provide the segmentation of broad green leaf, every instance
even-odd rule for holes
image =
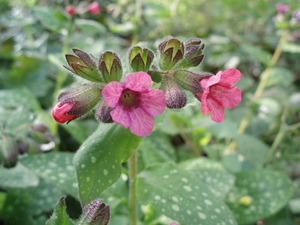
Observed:
[[[22,188],[11,188],[7,190],[7,198],[1,215],[2,219],[6,225],[38,225],[45,224],[47,218],[43,215],[51,211],[57,200],[62,194],[60,190],[54,186],[49,184],[42,179],[40,179],[40,183],[38,187]]]
[[[120,125],[114,124],[109,124],[107,125],[101,124],[97,130],[83,143],[75,155],[74,159],[79,187],[79,194],[82,204],[85,205],[97,198],[101,193],[120,178],[122,167],[122,163],[126,161],[132,153],[138,146],[142,138],[134,135],[127,129],[122,128]]]
[[[80,19],[76,19],[75,22],[76,26],[78,26],[81,31],[86,35],[89,36],[98,34],[102,34],[106,33],[106,28],[102,24],[97,22],[97,21],[92,20]]]
[[[76,198],[78,198],[77,189],[77,184],[74,165],[73,164],[73,160],[74,154],[70,153],[63,153],[54,152],[50,153],[35,155],[26,157],[21,160],[22,164],[27,168],[39,176],[43,178],[65,192],[71,195]]]
[[[54,209],[54,211],[51,217],[47,222],[46,225],[72,225],[74,224],[69,217],[66,212],[66,209],[65,196],[62,196],[59,200],[57,204]]]
[[[284,174],[280,172],[269,170],[255,170],[251,171],[247,171],[236,174],[236,185],[229,193],[227,197],[227,202],[234,214],[239,224],[248,224],[270,216],[280,210],[283,206],[287,204],[293,193],[293,185],[289,178]]]
[[[175,150],[171,143],[170,142],[167,136],[162,133],[158,132],[152,132],[150,135],[145,137],[141,143],[139,147],[139,153],[141,154],[142,158],[143,161],[146,168],[152,165],[159,163],[170,162],[174,162],[175,160]]]
[[[285,51],[291,53],[300,53],[300,46],[299,44],[291,43],[285,43],[283,46],[283,51]]]
[[[198,158],[200,159],[196,159],[185,161],[179,164],[180,168],[184,169],[193,173],[198,176],[199,179],[204,183],[205,183],[210,190],[215,196],[219,198],[224,199],[229,190],[233,187],[235,179],[234,176],[227,172],[220,163],[215,161],[203,158]]]
[[[270,71],[266,71],[260,76],[266,76],[267,73],[269,73],[267,82],[266,83],[266,87],[274,86],[278,87],[282,87],[286,88],[291,86],[293,84],[294,76],[293,72],[286,68],[280,67],[274,67],[269,70]]]
[[[209,189],[196,174],[184,170],[176,166],[167,164],[153,167],[148,170],[144,171],[138,175],[137,186],[138,200],[144,204],[151,204],[156,211],[173,219],[183,224],[215,225],[219,224],[224,225],[236,224],[235,220],[229,209],[227,207],[220,199],[216,198]]]
[[[249,54],[249,56],[253,58],[253,59],[257,61],[266,64],[264,65],[268,65],[269,64],[271,60],[271,56],[269,52],[266,51],[261,48],[256,46],[249,43],[243,43],[241,46],[244,51]]]
[[[46,28],[56,32],[59,32],[60,30],[65,28],[68,22],[68,20],[66,16],[60,11],[50,7],[35,7],[34,10],[34,12],[37,17],[43,25]]]
[[[25,167],[20,163],[19,162],[16,166],[16,167],[8,169],[3,167],[0,167],[0,186],[3,188],[18,188],[33,187],[38,185],[39,184],[39,180],[37,176]]]
[[[0,192],[0,212],[1,212],[3,208],[7,197],[7,193],[5,192]]]
[[[223,163],[225,167],[231,171],[235,172],[257,168],[262,168],[263,165],[266,157],[269,150],[269,147],[257,138],[248,135],[242,134],[244,135],[240,135],[235,138],[236,144],[237,145],[236,150],[233,154],[225,155],[223,159]]]

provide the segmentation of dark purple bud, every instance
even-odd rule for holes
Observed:
[[[107,225],[109,221],[110,217],[110,210],[109,205],[105,205],[105,203],[103,203],[101,199],[96,199],[85,207],[84,206],[83,212],[81,216],[79,224],[94,225]]]
[[[186,105],[187,99],[185,94],[173,79],[173,77],[167,75],[163,77],[162,84],[162,90],[165,94],[166,102],[167,107],[172,109],[175,108],[182,108]]]
[[[11,137],[9,136],[3,136],[1,140],[0,141],[0,148],[3,162],[4,166],[8,168],[11,167],[15,166],[17,162],[19,153],[18,148],[17,142]]]
[[[120,81],[122,77],[122,66],[121,61],[117,54],[114,53],[110,51],[106,51],[100,55],[99,61],[98,68],[101,72],[105,82],[108,83],[112,81]]]
[[[176,64],[183,58],[184,54],[184,46],[182,42],[181,42],[177,39],[173,37],[168,37],[167,39],[160,44],[159,45],[160,57],[159,62],[160,68],[164,70],[168,70],[172,69],[175,65]]]
[[[99,104],[96,114],[96,119],[104,123],[112,123],[113,121],[111,116],[110,113],[113,109],[114,108],[109,107],[103,99],[102,99]]]
[[[32,130],[37,131],[44,133],[44,132],[48,131],[48,127],[44,124],[33,124],[31,127]]]
[[[141,71],[148,72],[149,69],[154,58],[154,56],[153,52],[149,49],[146,48],[142,49],[141,47],[137,46],[136,46],[132,48],[131,49],[129,52],[129,63],[131,68],[133,72],[137,72]]]

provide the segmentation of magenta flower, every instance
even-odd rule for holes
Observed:
[[[95,1],[96,2],[91,2],[93,3],[89,4],[88,8],[88,12],[91,14],[96,15],[100,13],[100,10],[99,3]]]
[[[76,8],[74,6],[70,5],[68,5],[67,7],[66,5],[65,11],[68,15],[73,16],[76,12]]]
[[[146,72],[138,72],[127,75],[122,83],[114,81],[107,84],[102,91],[102,95],[108,106],[112,107],[114,109],[110,113],[114,122],[118,123],[125,128],[130,127],[131,132],[139,136],[145,136],[152,132],[154,124],[154,120],[153,116],[157,116],[163,113],[166,106],[166,100],[163,92],[159,90],[150,90],[152,83],[151,77]]]
[[[173,222],[169,225],[179,225],[175,222]]]
[[[277,3],[279,4],[276,4],[276,8],[278,12],[278,13],[282,14],[286,12],[287,10],[288,12],[289,6],[287,5],[285,5],[281,3]]]
[[[230,109],[235,107],[240,104],[242,99],[241,94],[241,90],[236,87],[231,87],[240,80],[241,74],[239,70],[235,69],[226,69],[228,70],[218,72],[215,76],[206,77],[200,80],[200,84],[203,90],[203,92],[196,95],[201,102],[202,109],[202,113],[206,116],[210,111],[211,115],[211,119],[216,122],[221,122],[224,118],[224,108],[228,108]]]

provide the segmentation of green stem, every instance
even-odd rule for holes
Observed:
[[[128,162],[129,164],[129,208],[130,224],[133,225],[137,225],[137,196],[136,192],[137,192],[136,188],[136,184],[137,166],[137,159],[136,150],[130,157]]]

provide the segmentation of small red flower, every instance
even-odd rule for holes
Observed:
[[[197,97],[201,102],[202,113],[206,116],[210,111],[211,115],[211,119],[216,122],[222,122],[224,118],[224,108],[228,108],[230,109],[235,107],[240,104],[242,98],[241,94],[241,90],[236,87],[231,87],[240,80],[241,74],[239,70],[235,69],[226,69],[228,70],[218,72],[215,76],[206,77],[200,80],[200,85],[204,92],[196,94]]]
[[[56,122],[61,123],[69,122],[73,120],[78,116],[76,115],[69,115],[68,113],[71,109],[74,106],[75,102],[70,102],[68,103],[63,104],[59,103],[57,104],[52,111],[52,115]]]
[[[91,2],[93,3],[89,4],[88,8],[88,12],[91,14],[96,15],[100,13],[100,10],[99,3],[95,1],[96,2]]]
[[[76,8],[74,6],[70,5],[68,5],[67,7],[66,5],[65,11],[68,15],[72,16],[75,15],[76,11]]]

